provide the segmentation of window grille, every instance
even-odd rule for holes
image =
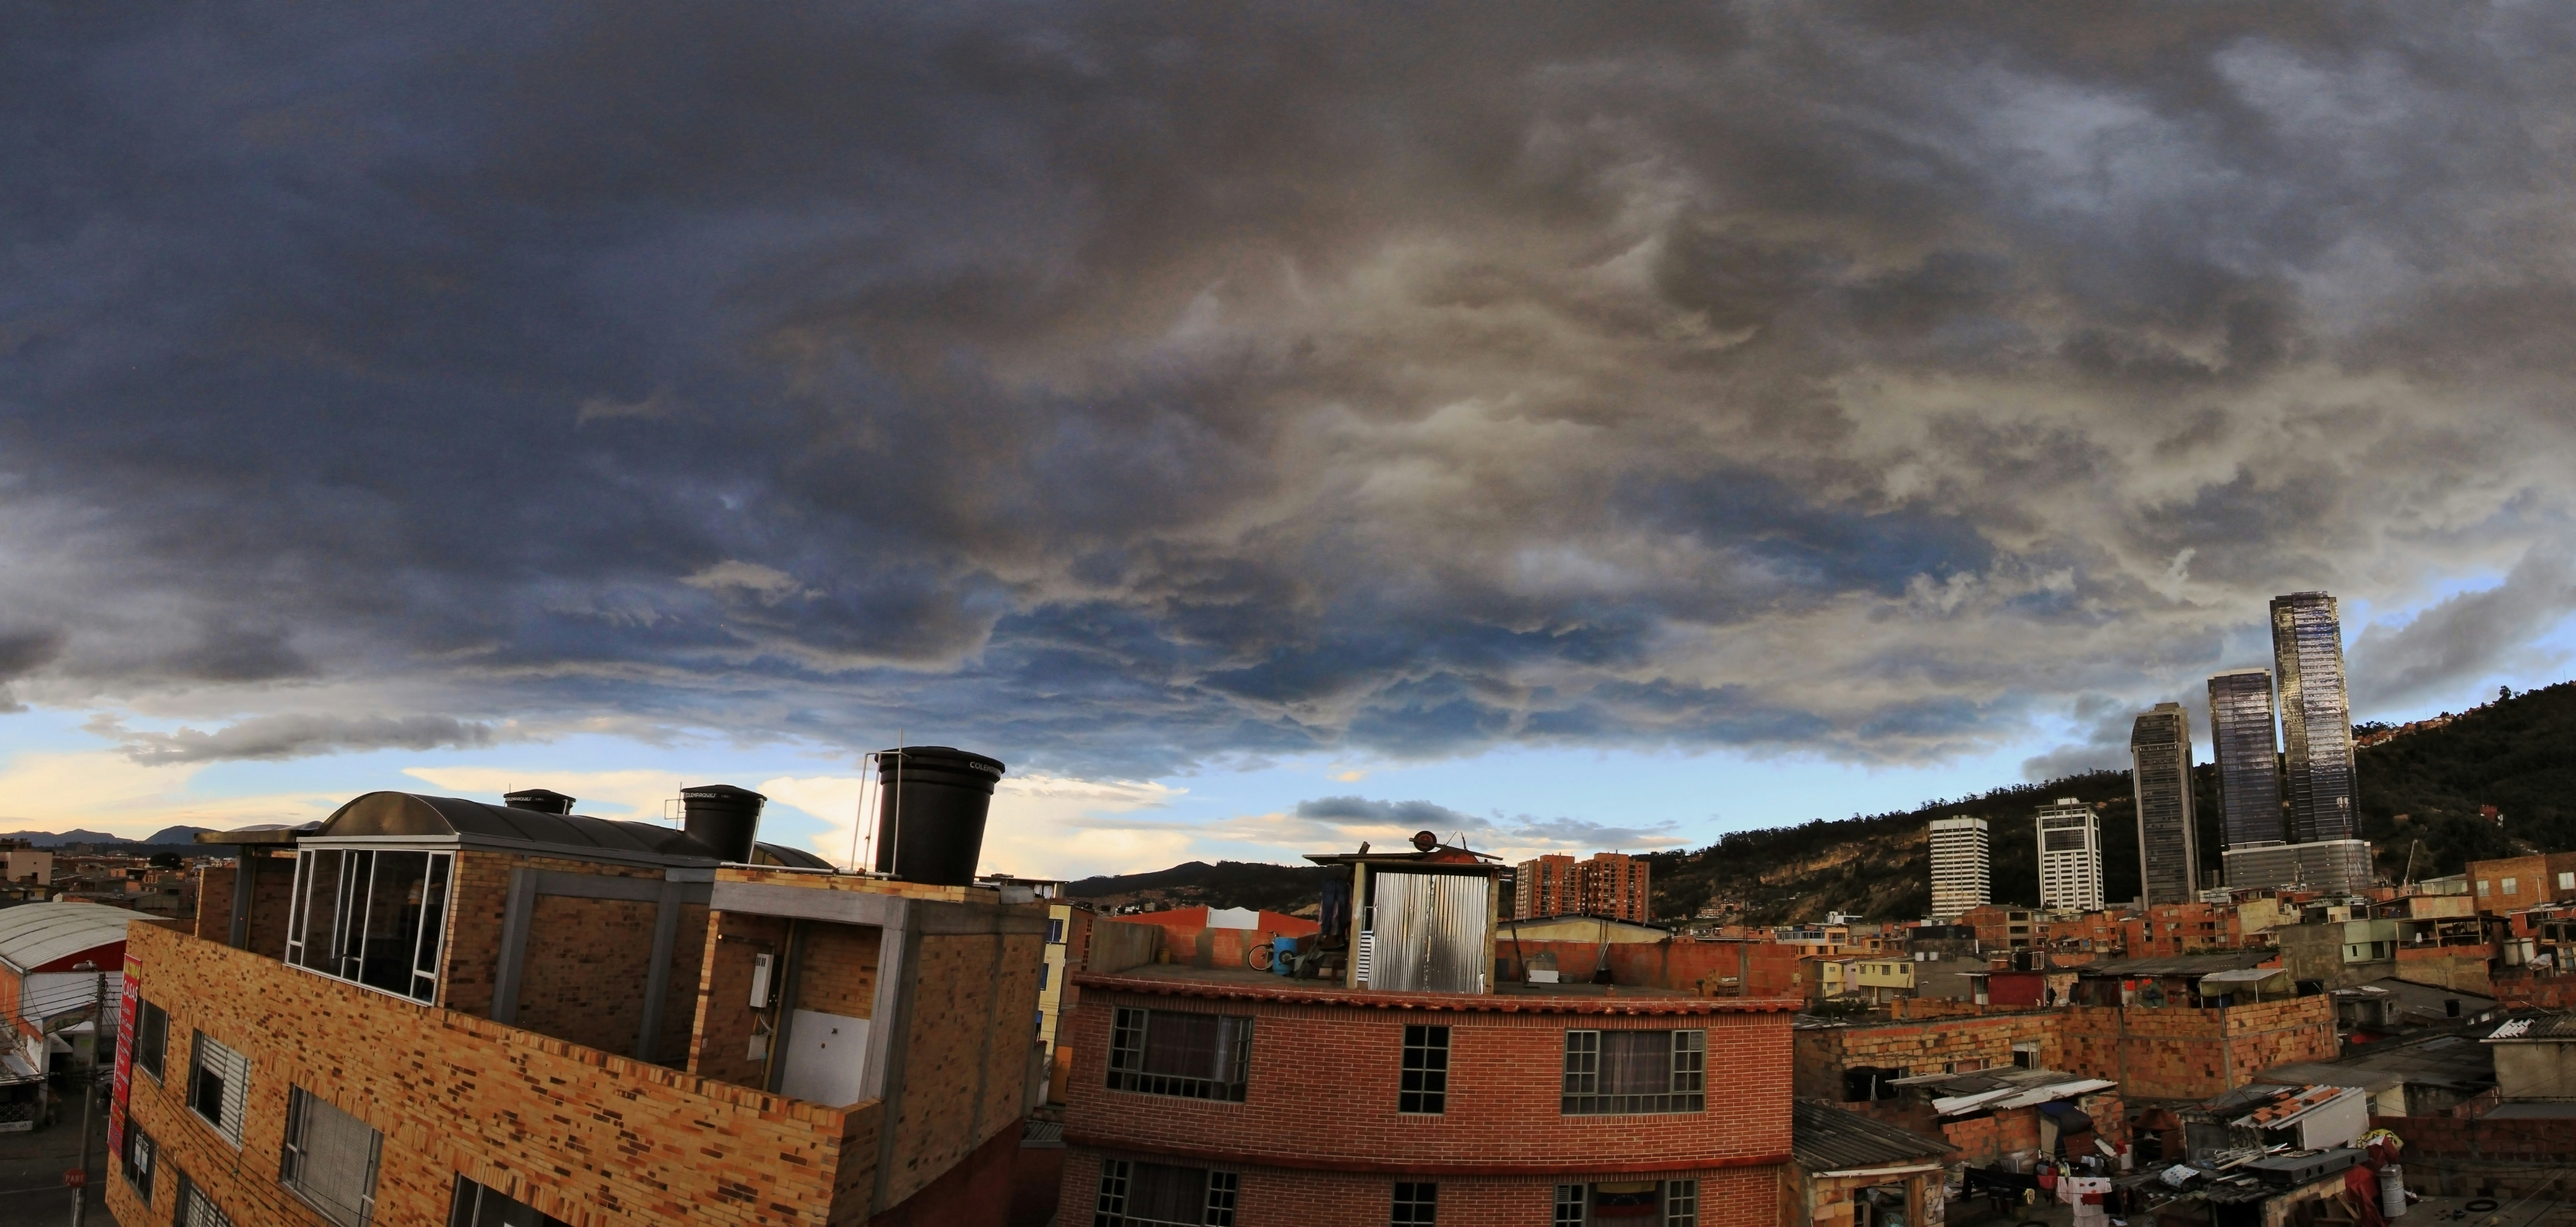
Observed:
[[[163,1079],[166,1054],[168,1016],[164,1008],[138,998],[137,1025],[133,1051],[133,1065],[147,1073],[157,1081]]]
[[[382,1135],[359,1119],[298,1087],[291,1088],[280,1181],[341,1227],[359,1227],[372,1219]]]
[[[1115,1010],[1107,1083],[1112,1090],[1232,1102],[1243,1102],[1253,1020],[1245,1017],[1127,1008]]]
[[[1552,1220],[1553,1227],[1583,1227],[1588,1221],[1588,1198],[1587,1185],[1556,1185],[1554,1213]]]
[[[1437,1205],[1437,1185],[1433,1183],[1398,1182],[1394,1187],[1390,1222],[1395,1227],[1422,1227],[1436,1223]]]
[[[1101,1186],[1095,1206],[1094,1227],[1233,1227],[1239,1192],[1238,1173],[1112,1159],[1103,1161]]]
[[[202,1189],[196,1186],[183,1175],[179,1179],[178,1211],[175,1219],[177,1227],[233,1227],[232,1222]]]
[[[119,1158],[124,1177],[143,1203],[150,1205],[153,1190],[156,1149],[151,1138],[136,1126],[129,1113],[125,1121]]]
[[[1566,1115],[1627,1114],[1695,1112],[1704,1110],[1705,1033],[1701,1031],[1608,1031],[1578,1030],[1566,1032],[1561,1112]]]
[[[188,1106],[236,1148],[240,1146],[250,1070],[246,1057],[198,1032],[193,1037],[191,1069],[187,1092]]]
[[[569,1227],[563,1221],[544,1214],[525,1204],[484,1186],[460,1174],[457,1178],[448,1227]]]
[[[1399,1108],[1404,1113],[1440,1114],[1445,1112],[1446,1077],[1449,1060],[1450,1027],[1446,1026],[1409,1025],[1404,1028]]]
[[[452,854],[387,850],[313,849],[299,853],[288,923],[287,963],[426,1003],[435,1002],[454,858]]]
[[[1697,1227],[1697,1188],[1695,1179],[1665,1181],[1663,1188],[1664,1204],[1664,1227]]]

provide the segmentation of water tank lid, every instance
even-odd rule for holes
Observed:
[[[768,799],[762,794],[726,783],[684,787],[681,792],[682,799],[698,798],[720,800],[764,802]]]
[[[578,798],[543,788],[534,788],[514,791],[503,794],[503,800],[509,808],[560,815],[569,814]]]
[[[962,763],[987,772],[998,778],[1006,772],[1006,766],[1002,761],[987,755],[946,746],[918,745],[884,750],[879,755],[881,762],[908,757],[926,760],[943,759]]]

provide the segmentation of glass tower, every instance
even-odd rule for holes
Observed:
[[[2135,718],[2131,744],[2143,894],[2148,905],[2192,902],[2196,896],[2198,869],[2191,775],[2192,747],[2187,710],[2179,703],[2166,702]]]
[[[2225,847],[2230,850],[2284,841],[2272,684],[2268,670],[2254,668],[2212,675],[2207,681],[2216,763],[2220,780]]]
[[[2355,838],[2353,751],[2343,655],[2336,601],[2323,591],[2278,596],[2270,602],[2284,749],[2283,780],[2291,839],[2297,843]]]

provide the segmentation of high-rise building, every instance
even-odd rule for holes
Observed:
[[[2353,753],[2344,661],[2336,601],[2324,592],[2303,592],[2276,597],[2270,603],[2284,750],[2283,777],[2291,842],[2303,843],[2355,838]]]
[[[2269,671],[2255,667],[2213,675],[2207,680],[2215,757],[2220,781],[2225,847],[2231,850],[2284,841],[2272,681]]]
[[[1981,817],[1957,817],[1932,820],[1929,829],[1931,872],[1931,915],[1938,919],[1950,919],[1991,901],[1991,861],[1988,822]]]
[[[2133,782],[2139,836],[2142,892],[2147,905],[2194,901],[2198,871],[2195,818],[2191,783],[2192,751],[2188,714],[2182,704],[2166,702],[2137,717],[2132,732]]]
[[[1564,854],[1552,854],[1519,863],[1514,874],[1513,917],[1521,919],[1584,915],[1626,919],[1642,924],[1652,923],[1649,883],[1649,862],[1643,858],[1603,851],[1582,862]]]
[[[2105,907],[2098,817],[2092,806],[2075,798],[2060,798],[2052,805],[2039,808],[2037,823],[2041,909],[2092,911]]]

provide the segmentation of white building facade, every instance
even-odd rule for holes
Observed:
[[[2073,798],[2059,798],[2054,804],[2039,808],[2037,823],[2040,906],[2048,910],[2095,911],[2105,907],[2099,820],[2091,805]]]
[[[1989,825],[1984,818],[1959,817],[1932,820],[1929,827],[1932,917],[1947,920],[1991,901],[1991,855]]]

